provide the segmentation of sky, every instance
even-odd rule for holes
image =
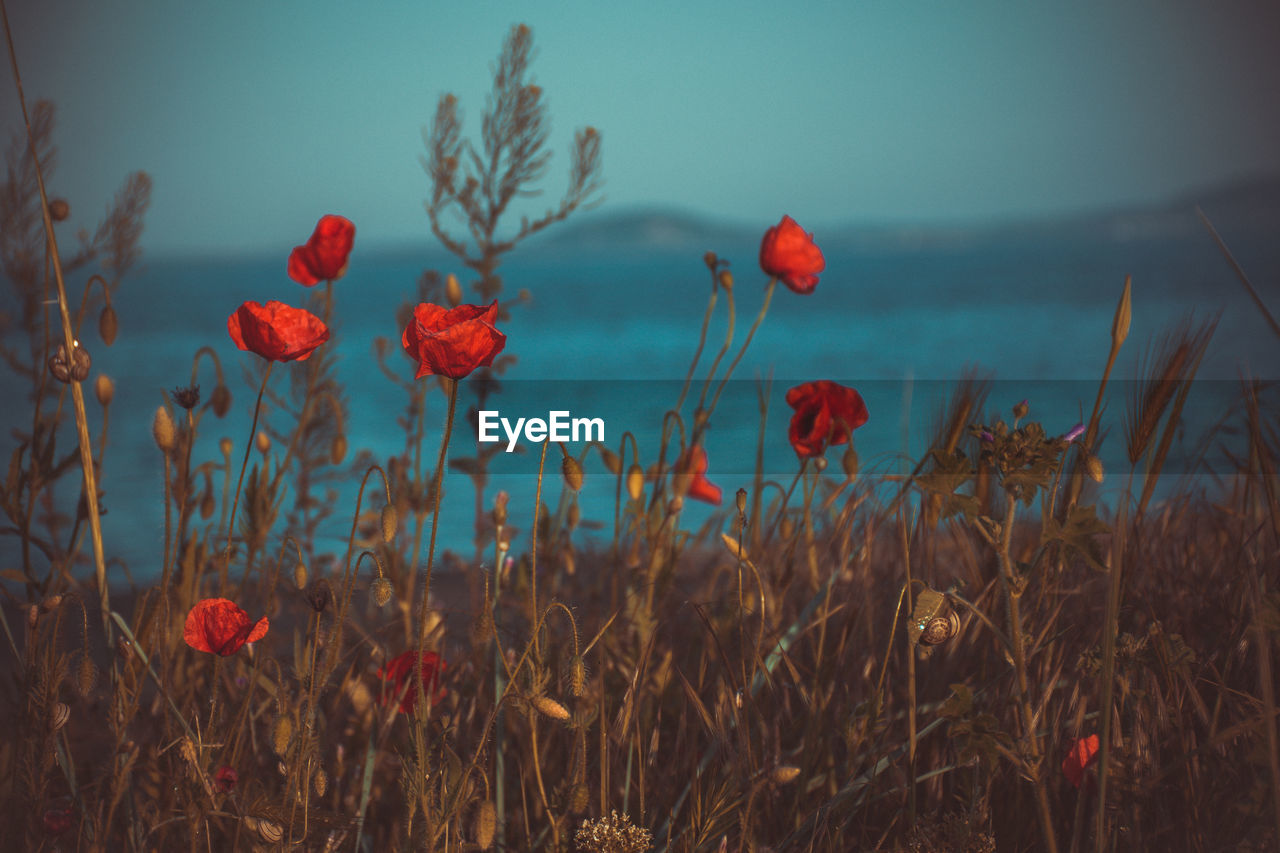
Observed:
[[[128,0],[7,0],[27,100],[51,99],[58,109],[59,164],[50,189],[72,202],[72,227],[92,227],[130,171],[147,170],[155,184],[143,247],[151,254],[263,252],[303,242],[321,213],[341,213],[356,222],[362,248],[430,242],[423,203],[430,188],[420,164],[422,133],[443,93],[459,96],[466,134],[477,134],[493,65],[511,25],[528,23],[537,49],[532,74],[550,108],[552,157],[543,195],[522,209],[535,214],[560,198],[573,131],[591,125],[602,133],[606,212],[654,206],[767,226],[787,212],[808,227],[861,223],[961,223],[1041,217],[1111,206],[1151,203],[1231,179],[1280,172],[1280,6],[1269,0],[1079,0],[1071,3],[937,2],[890,0],[605,3],[598,0],[353,3],[330,0],[195,3]],[[20,127],[20,114],[7,64],[0,76],[0,126],[8,137]]]

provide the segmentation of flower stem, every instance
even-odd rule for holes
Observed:
[[[430,588],[433,568],[434,551],[441,508],[440,503],[444,472],[447,461],[447,452],[457,400],[458,380],[448,379],[448,407],[445,428],[442,438],[433,480],[433,517],[428,547],[428,552],[420,610],[418,615],[419,627],[416,664],[414,668],[415,689],[421,691],[418,697],[419,701],[426,701],[425,686],[422,682],[422,672],[421,659],[425,649]]]
[[[232,538],[247,462],[254,444],[254,438],[260,414],[262,400],[274,362],[268,361],[267,368],[264,374],[255,405],[253,418],[235,494],[230,515],[228,519],[226,544],[220,568],[219,589],[219,596],[225,596],[232,543]]]

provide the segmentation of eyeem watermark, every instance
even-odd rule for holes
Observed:
[[[604,441],[604,422],[602,418],[573,418],[568,410],[549,412],[546,420],[539,418],[518,418],[513,425],[509,419],[501,416],[497,410],[483,410],[478,413],[477,440],[482,443],[490,443],[502,441],[498,431],[500,426],[508,441],[506,452],[513,452],[521,436],[530,443],[537,443],[548,439],[555,442]]]

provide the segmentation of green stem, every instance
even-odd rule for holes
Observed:
[[[421,659],[425,651],[429,598],[433,567],[434,552],[441,509],[440,505],[442,485],[447,458],[447,453],[457,401],[458,380],[448,379],[448,405],[445,428],[440,446],[436,468],[433,480],[433,516],[419,617],[419,635],[417,645],[417,660],[414,669],[414,689],[419,690],[418,701],[426,702],[425,686],[422,682],[422,672]]]
[[[225,597],[232,543],[232,538],[247,462],[254,444],[254,439],[260,414],[262,400],[270,374],[275,362],[269,360],[264,374],[255,405],[253,418],[235,494],[227,524],[226,544],[220,569],[219,588],[219,595]]]

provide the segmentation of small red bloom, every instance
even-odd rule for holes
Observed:
[[[399,698],[399,708],[402,713],[409,714],[413,712],[417,698],[417,686],[414,681],[413,664],[417,652],[408,650],[394,657],[376,672],[377,677],[390,683],[384,696],[384,704]],[[439,704],[446,695],[446,690],[438,683],[447,664],[436,652],[423,652],[421,659],[421,673],[423,690],[431,699],[432,704]]]
[[[54,836],[63,834],[71,827],[72,819],[72,812],[67,809],[49,809],[42,814],[42,824],[47,834]]]
[[[860,394],[854,389],[826,380],[798,385],[788,391],[785,401],[796,410],[789,425],[789,440],[800,459],[821,456],[828,445],[847,444],[853,430],[865,424],[869,418],[868,410]]]
[[[1094,734],[1076,741],[1062,764],[1063,774],[1074,787],[1079,788],[1084,778],[1085,770],[1096,760],[1100,747],[1100,740],[1098,734]]]
[[[498,306],[496,300],[487,307],[465,304],[449,309],[429,303],[421,303],[414,308],[413,318],[402,333],[403,348],[419,363],[415,378],[436,374],[447,376],[456,380],[465,377],[478,367],[491,365],[494,358],[505,346],[506,336],[495,328]]]
[[[321,345],[329,339],[329,330],[319,318],[304,309],[295,308],[271,299],[265,306],[253,301],[244,302],[228,319],[228,332],[239,349],[253,352],[266,359],[276,361],[306,360]]]
[[[784,215],[779,224],[768,229],[762,241],[760,251],[760,265],[767,274],[780,279],[792,290],[801,294],[812,293],[818,282],[818,273],[825,269],[825,262],[822,252],[814,242],[812,235],[806,232],[791,217]]]
[[[238,774],[232,767],[224,765],[217,770],[214,776],[213,786],[215,790],[221,793],[228,793],[233,789],[238,780]]]
[[[268,632],[269,622],[265,616],[255,623],[251,621],[246,612],[228,599],[214,598],[199,601],[188,614],[185,622],[183,638],[188,645],[199,651],[226,656],[233,655],[244,645],[261,639]]]
[[[705,450],[700,444],[684,452],[676,464],[675,469],[678,473],[691,476],[691,480],[686,493],[688,497],[719,506],[722,501],[722,489],[708,480],[705,476],[708,468],[708,458]]]
[[[313,233],[305,245],[294,247],[288,262],[288,276],[306,286],[313,286],[323,280],[336,280],[345,274],[354,238],[355,228],[352,222],[343,217],[335,215],[325,215],[318,222]]]

